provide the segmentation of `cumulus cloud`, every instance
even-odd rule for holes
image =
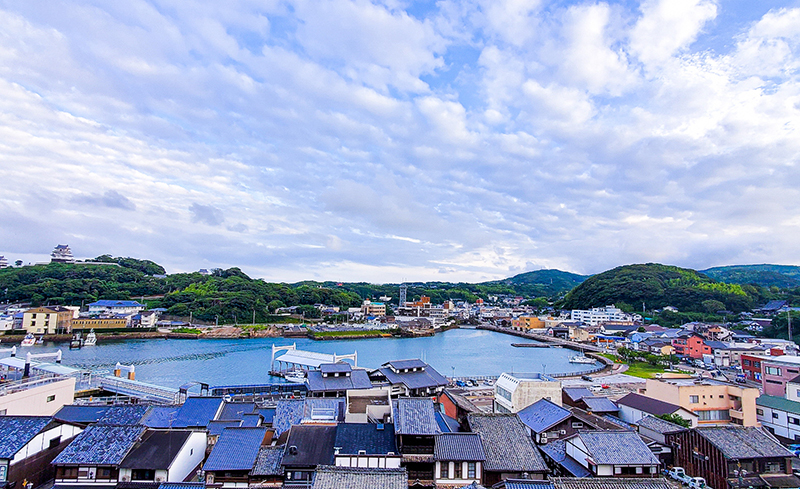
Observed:
[[[800,263],[796,206],[800,184],[800,87],[797,76],[800,42],[800,9],[788,7],[723,15],[730,5],[714,0],[644,0],[640,3],[531,0],[443,0],[424,8],[409,2],[350,0],[238,1],[218,4],[176,3],[142,0],[99,6],[78,0],[54,4],[33,0],[0,6],[0,218],[0,253],[8,257],[46,255],[56,243],[68,242],[78,256],[129,255],[158,260],[171,271],[234,266],[270,280],[487,280],[542,266],[591,274],[625,262],[660,261],[696,267],[749,262]]]

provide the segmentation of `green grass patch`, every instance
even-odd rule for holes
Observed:
[[[665,368],[648,364],[650,363],[643,362],[633,362],[628,364],[628,369],[623,373],[633,376],[643,378],[654,378],[656,374],[665,372]]]
[[[178,328],[171,331],[174,333],[178,333],[197,334],[201,334],[202,332],[201,330],[194,328]]]

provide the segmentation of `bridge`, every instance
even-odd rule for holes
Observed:
[[[179,400],[179,390],[172,388],[155,385],[115,376],[109,375],[94,379],[98,388],[111,392],[117,395],[166,404],[176,404]]]

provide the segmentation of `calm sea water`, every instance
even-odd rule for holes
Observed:
[[[591,365],[572,364],[567,360],[576,353],[572,350],[559,348],[514,348],[510,344],[528,341],[517,337],[484,330],[454,329],[430,337],[397,339],[392,338],[328,341],[316,341],[304,338],[291,339],[273,338],[239,340],[213,339],[188,340],[166,339],[112,341],[99,340],[97,346],[70,351],[67,344],[49,343],[29,349],[35,353],[56,351],[60,348],[63,353],[63,364],[92,370],[99,373],[111,370],[117,362],[136,365],[136,380],[167,386],[177,387],[189,381],[200,381],[213,385],[250,384],[277,381],[269,375],[272,345],[288,345],[296,343],[298,349],[327,353],[347,354],[357,351],[359,367],[377,367],[390,360],[422,358],[444,375],[466,376],[497,375],[505,371],[528,372],[574,372],[589,369]],[[28,349],[22,349],[20,356]]]

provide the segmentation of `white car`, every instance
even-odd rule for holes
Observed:
[[[704,478],[700,477],[694,477],[692,478],[691,478],[688,484],[690,489],[711,489],[706,484],[706,482]]]

